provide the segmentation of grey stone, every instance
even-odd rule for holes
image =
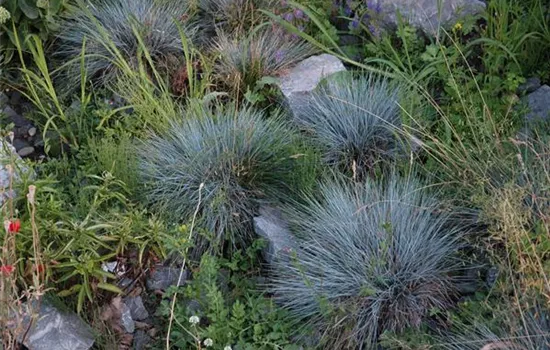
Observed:
[[[123,277],[125,278],[120,279],[118,282],[119,287],[126,289],[127,288],[134,283],[135,283],[135,281],[129,278]]]
[[[132,319],[136,321],[141,321],[146,319],[150,316],[144,305],[141,296],[137,296],[135,297],[128,297],[124,299],[124,303],[130,311]]]
[[[535,91],[527,95],[521,99],[522,103],[525,104],[529,111],[525,116],[526,122],[531,122],[539,120],[550,120],[550,86],[546,85],[543,85]]]
[[[143,350],[147,348],[147,345],[151,343],[152,339],[145,331],[141,330],[137,330],[133,338],[133,347],[132,345],[133,350]]]
[[[198,313],[203,310],[199,301],[195,299],[191,299],[186,302],[186,309],[188,314],[193,315]]]
[[[9,98],[4,92],[0,92],[0,109],[1,109],[6,105],[9,100]]]
[[[286,100],[287,105],[294,114],[298,113],[300,109],[308,103],[312,91],[317,87],[321,80],[335,73],[347,70],[343,64],[337,57],[327,54],[318,55],[310,57],[301,62],[285,74],[280,77],[279,86]]]
[[[94,343],[94,338],[90,327],[85,323],[74,313],[66,311],[62,311],[45,300],[42,300],[37,317],[28,332],[23,344],[30,350],[86,350],[91,348]],[[29,317],[25,318],[26,327],[28,327]]]
[[[273,264],[279,259],[288,259],[293,253],[297,252],[298,244],[289,229],[286,221],[282,218],[282,214],[278,209],[270,207],[260,207],[260,216],[253,218],[254,229],[256,233],[267,241],[267,246],[262,252],[265,259],[269,264]]]
[[[30,122],[29,121],[19,114],[9,106],[5,106],[4,108],[0,110],[0,112],[4,114],[10,121],[11,122],[13,122],[16,127],[20,127],[28,124]]]
[[[135,323],[132,317],[130,309],[125,303],[122,303],[121,322],[121,324],[127,333],[133,333],[135,330]]]
[[[526,82],[520,85],[517,90],[518,94],[522,95],[527,93],[531,93],[541,87],[541,82],[539,78],[537,77],[533,77],[528,79],[527,78]]]
[[[34,147],[31,146],[27,141],[22,139],[16,138],[13,142],[13,146],[14,146],[16,150],[18,155],[22,157],[28,156],[34,152]]]
[[[0,205],[2,205],[6,199],[11,198],[16,194],[14,192],[9,190],[10,186],[10,179],[14,182],[20,181],[23,175],[32,175],[28,173],[31,170],[24,164],[21,158],[17,153],[15,147],[7,142],[3,141],[0,144]],[[10,176],[10,173],[9,167],[12,167],[12,172]]]
[[[153,272],[151,273],[146,282],[146,286],[148,290],[165,290],[171,286],[177,286],[180,272],[180,269],[178,268],[163,266],[156,266]],[[187,269],[183,274],[182,279],[180,282],[179,286],[184,285],[188,275]]]
[[[29,144],[28,142],[24,140],[19,138],[15,138],[12,143],[16,150],[17,151],[22,148],[29,146]]]
[[[479,0],[373,0],[378,3],[381,11],[380,15],[384,24],[389,27],[396,27],[398,23],[398,13],[411,25],[422,30],[427,34],[432,35],[437,35],[439,26],[448,29],[467,16],[474,16],[483,12],[486,6],[484,2]]]
[[[18,91],[14,90],[11,92],[10,103],[11,105],[16,106],[20,104],[22,99],[22,94]]]
[[[32,127],[32,126],[28,128],[27,133],[28,135],[32,137],[36,135],[37,131],[36,127]]]
[[[26,157],[34,153],[35,150],[34,147],[33,147],[29,145],[29,146],[24,147],[17,151],[18,155],[19,155],[22,157]]]

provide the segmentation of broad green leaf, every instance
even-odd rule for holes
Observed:
[[[30,19],[37,19],[39,16],[39,11],[35,4],[32,0],[19,0],[19,7],[26,17]]]

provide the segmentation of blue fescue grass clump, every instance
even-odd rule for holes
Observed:
[[[132,66],[137,67],[138,61],[145,54],[149,55],[154,63],[160,65],[166,64],[179,56],[183,55],[182,34],[190,41],[195,34],[193,27],[187,19],[189,6],[184,2],[172,1],[140,0],[99,0],[80,7],[73,16],[62,24],[63,29],[58,36],[61,45],[57,51],[57,55],[67,61],[73,62],[67,75],[68,82],[75,84],[79,82],[80,58],[85,40],[85,47],[86,61],[85,67],[87,75],[102,84],[110,83],[116,76],[119,70],[117,61],[122,58]]]
[[[200,253],[210,249],[217,252],[224,248],[243,248],[253,239],[251,220],[258,202],[274,200],[289,195],[289,177],[293,175],[297,161],[293,156],[295,136],[288,124],[275,115],[265,119],[262,113],[246,107],[237,112],[233,107],[211,112],[199,107],[188,119],[173,124],[165,134],[150,138],[140,149],[141,173],[147,184],[147,196],[151,204],[160,211],[180,221],[190,221],[198,205],[201,226],[212,236],[195,236],[195,252]]]
[[[370,181],[360,184],[348,184],[341,181],[326,181],[320,187],[320,199],[310,196],[304,204],[288,212],[295,234],[301,239],[301,248],[296,254],[296,259],[278,262],[273,269],[274,276],[272,283],[275,299],[301,323],[308,323],[325,335],[323,340],[329,349],[355,349],[370,348],[383,331],[401,331],[408,327],[418,327],[431,309],[446,309],[455,290],[455,277],[460,269],[460,261],[455,254],[460,247],[461,231],[450,223],[450,216],[440,211],[440,203],[414,179],[392,176],[383,184]]]
[[[371,74],[360,76],[349,74],[338,74],[329,78],[315,90],[308,104],[295,113],[295,119],[304,129],[311,132],[313,137],[324,150],[326,162],[346,172],[361,175],[371,170],[378,162],[394,158],[400,151],[402,144],[398,138],[401,127],[400,108],[398,104],[398,99],[400,91],[399,85],[381,77]]]

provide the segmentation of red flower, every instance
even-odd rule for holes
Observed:
[[[0,273],[4,275],[4,276],[8,276],[12,274],[15,269],[13,265],[2,265],[4,266],[0,266]]]
[[[11,220],[9,224],[9,232],[11,233],[15,233],[19,232],[21,225],[20,221],[17,219],[15,220]]]

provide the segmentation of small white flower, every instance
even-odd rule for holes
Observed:
[[[189,319],[189,323],[193,324],[194,325],[199,323],[200,322],[200,318],[197,316],[191,316]]]
[[[232,347],[228,345],[226,346],[225,346],[223,350],[232,350]]]
[[[203,344],[207,347],[209,347],[213,345],[213,340],[210,338],[208,338],[204,340]]]

